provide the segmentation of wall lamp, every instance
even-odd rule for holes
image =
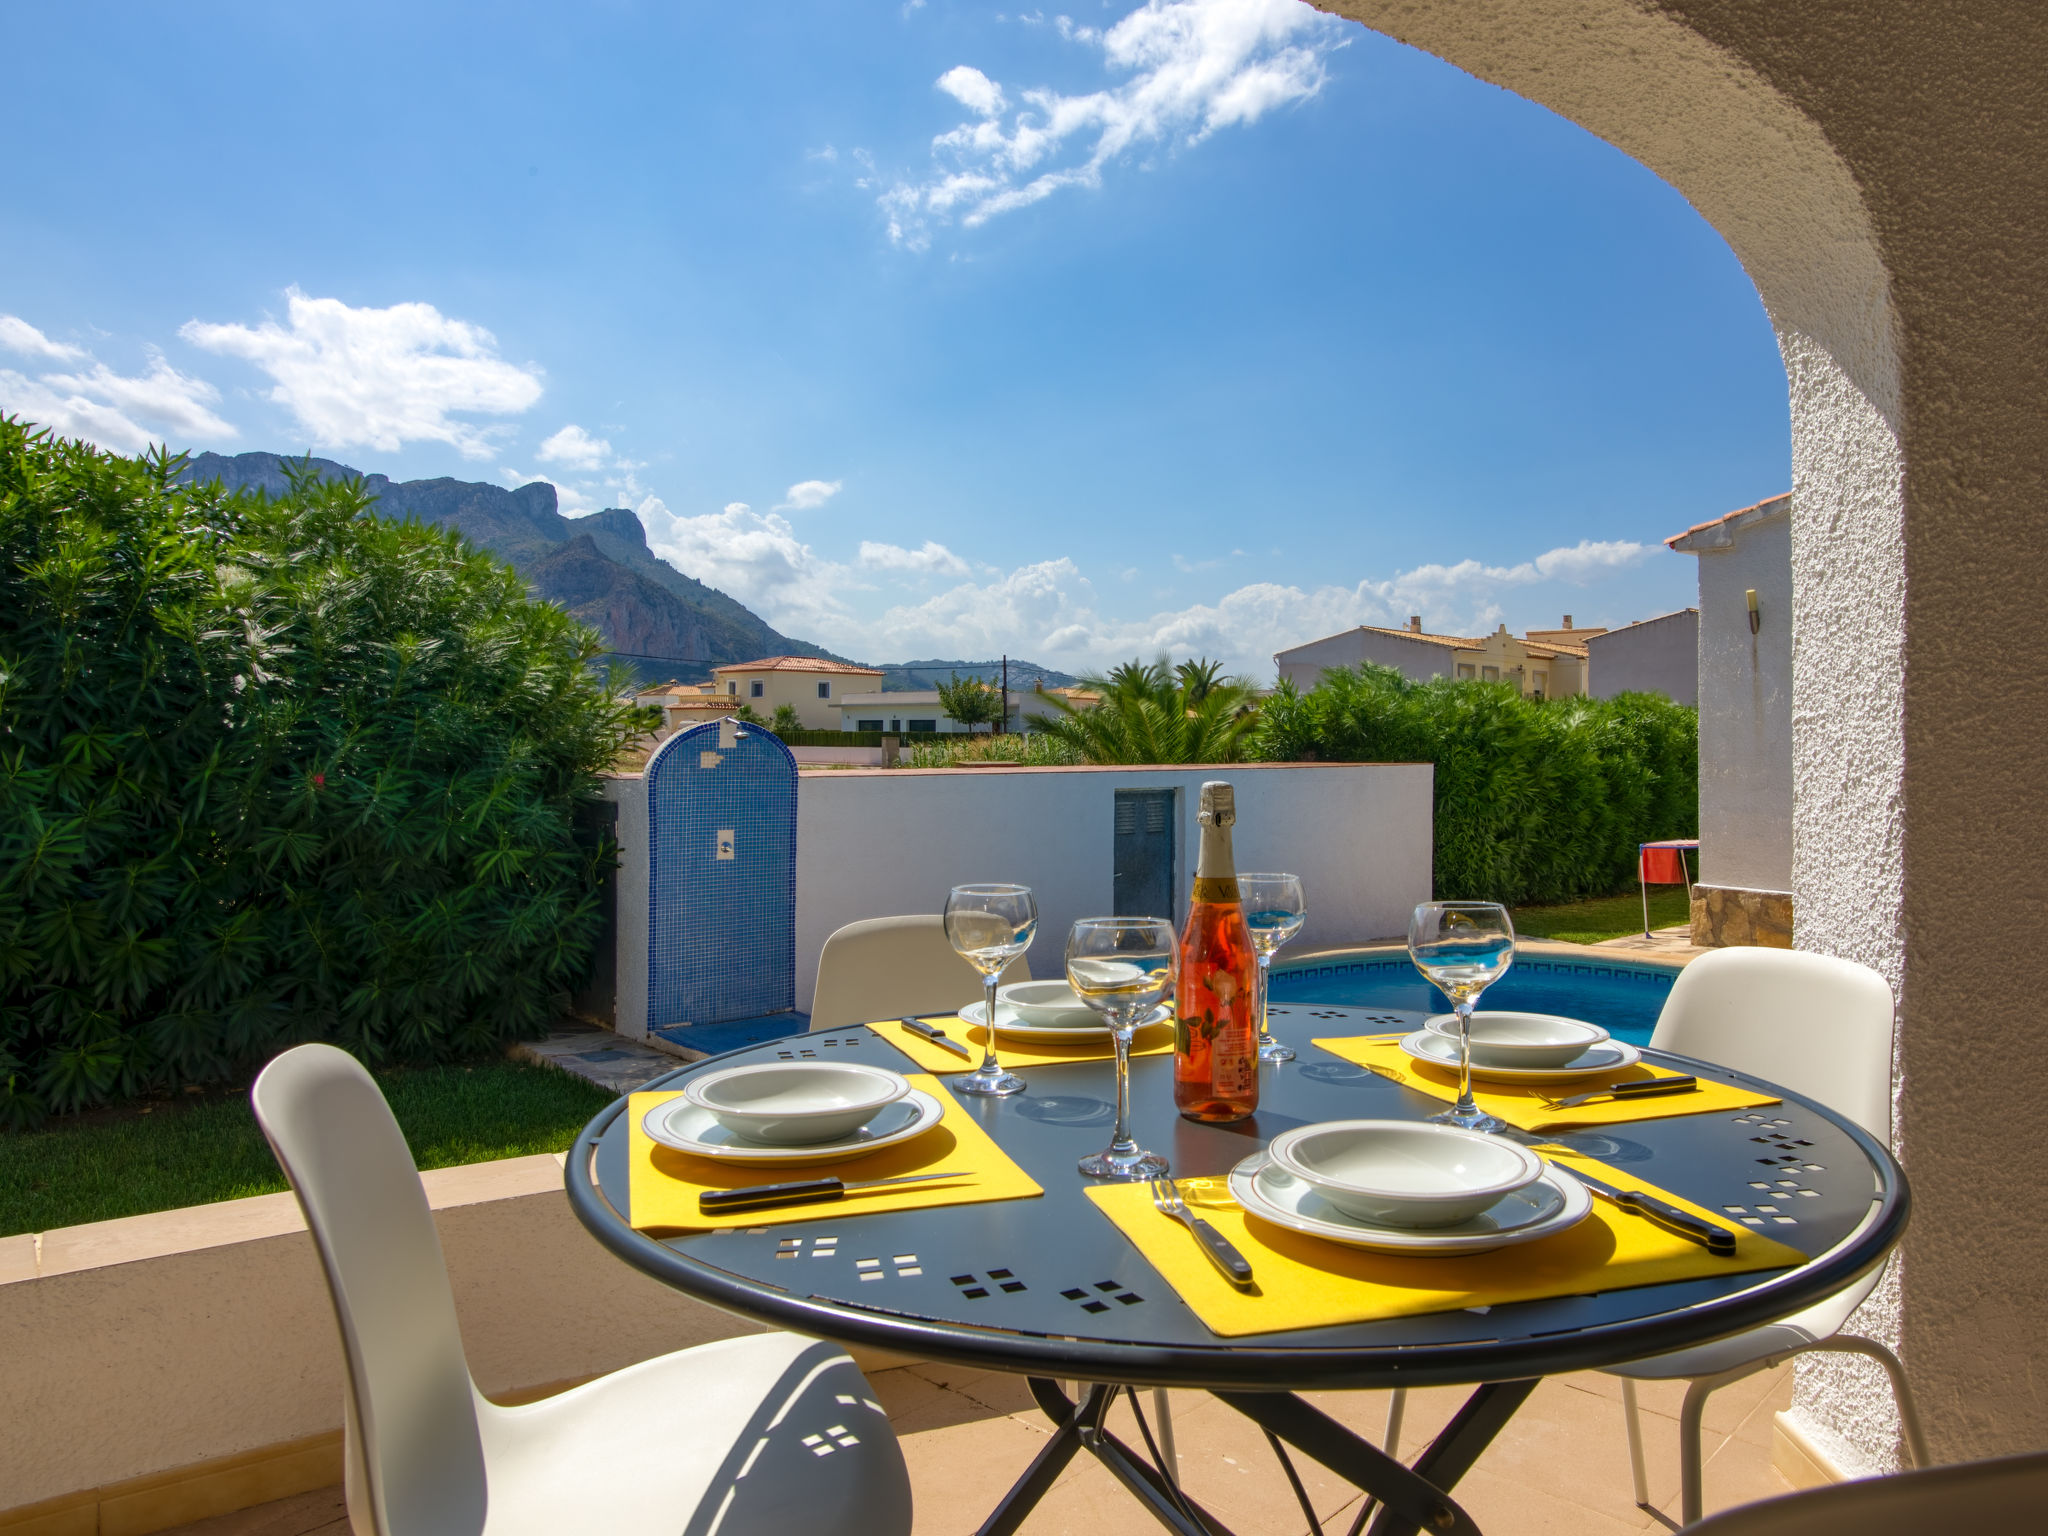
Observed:
[[[1753,636],[1760,632],[1760,616],[1757,592],[1753,589],[1746,589],[1746,599],[1749,628]]]

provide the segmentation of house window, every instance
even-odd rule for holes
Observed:
[[[884,727],[884,720],[878,719],[861,719],[856,722],[856,729],[861,732],[881,732]]]
[[[1499,680],[1500,676],[1499,668],[1492,666],[1487,666],[1482,669],[1482,680]]]
[[[1458,664],[1456,670],[1457,677],[1462,680],[1472,680],[1475,676],[1475,668],[1473,664]]]
[[[764,683],[760,680],[755,680],[750,683],[750,691],[751,697],[760,698],[764,696]]]
[[[729,695],[737,696],[737,680],[728,680],[727,686]]]
[[[901,718],[892,718],[889,724],[889,728],[892,733],[900,733],[902,729]]]
[[[908,720],[908,728],[911,733],[937,733],[937,719],[913,719]]]
[[[817,696],[821,699],[830,699],[830,685],[829,681],[820,681],[817,686]]]

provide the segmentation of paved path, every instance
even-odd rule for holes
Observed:
[[[514,1058],[551,1066],[584,1079],[616,1095],[631,1092],[649,1080],[680,1065],[677,1057],[641,1042],[595,1027],[564,1024],[543,1040],[515,1044],[510,1053]]]

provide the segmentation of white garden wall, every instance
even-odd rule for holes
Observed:
[[[820,950],[830,932],[859,918],[940,910],[951,884],[995,880],[1028,883],[1038,896],[1042,923],[1029,960],[1036,975],[1058,974],[1066,931],[1075,919],[1112,910],[1114,791],[1121,788],[1177,788],[1177,880],[1181,918],[1192,873],[1198,789],[1206,779],[1228,779],[1237,789],[1236,847],[1240,869],[1286,869],[1303,877],[1310,914],[1295,951],[1403,934],[1411,907],[1431,896],[1433,767],[1426,764],[1235,765],[1180,768],[1015,768],[856,770],[801,776],[798,794],[796,953],[796,1006],[808,1009]],[[644,788],[638,776],[619,776],[608,791],[621,805],[616,1029],[640,1037],[646,1029],[646,862]]]

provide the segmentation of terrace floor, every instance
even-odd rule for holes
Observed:
[[[1634,1505],[1617,1380],[1595,1372],[1547,1379],[1457,1489],[1457,1496],[1488,1536],[1613,1536],[1675,1527],[1679,1476],[1676,1421],[1683,1383],[1641,1383],[1649,1480],[1658,1515]],[[902,1438],[916,1496],[916,1536],[949,1536],[975,1527],[1025,1466],[1049,1432],[1018,1377],[916,1364],[878,1372],[871,1377]],[[1175,1392],[1175,1424],[1183,1482],[1189,1492],[1241,1536],[1305,1536],[1306,1522],[1260,1433],[1250,1422],[1205,1394]],[[1771,1465],[1772,1415],[1791,1401],[1790,1366],[1740,1381],[1709,1398],[1705,1436],[1707,1513],[1792,1490]],[[1109,1474],[1086,1455],[1079,1456],[1023,1528],[1031,1536],[1103,1536],[1154,1529]],[[182,1527],[170,1536],[343,1536],[349,1531],[339,1487]],[[1346,1532],[1357,1511],[1357,1492],[1299,1455],[1295,1461],[1326,1531]],[[1413,1391],[1401,1440],[1410,1454],[1447,1421],[1465,1394],[1457,1388]],[[1323,1410],[1377,1441],[1384,1423],[1384,1393],[1310,1394]],[[1127,1408],[1120,1407],[1115,1431],[1130,1443],[1138,1439]]]

